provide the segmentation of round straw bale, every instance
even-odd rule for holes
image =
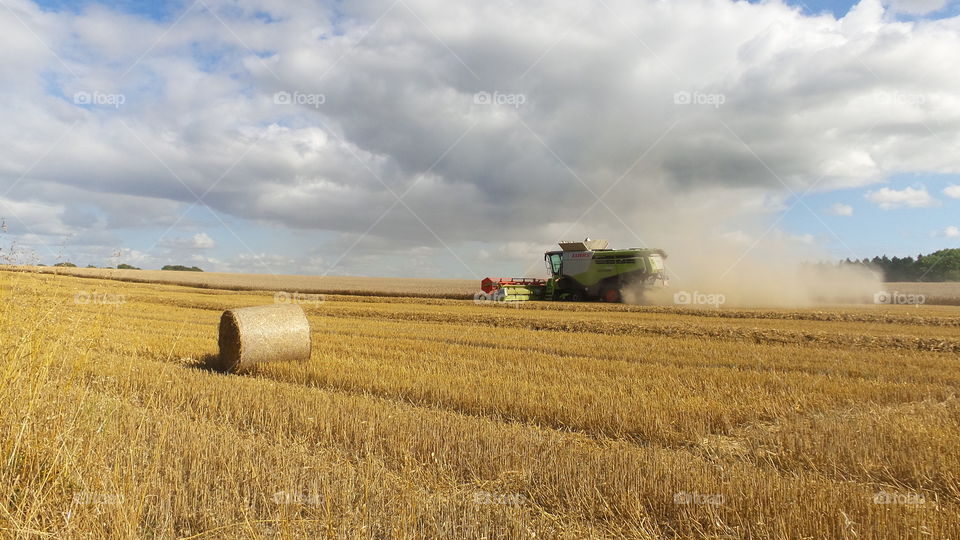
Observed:
[[[279,304],[232,309],[225,311],[221,317],[219,329],[220,368],[224,370],[239,371],[261,362],[291,361],[304,361],[309,359],[311,351],[311,340],[309,323],[301,307],[295,304]]]

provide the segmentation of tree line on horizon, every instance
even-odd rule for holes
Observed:
[[[165,265],[160,269],[164,271],[183,271],[204,272],[201,268],[194,266],[189,267],[182,265]],[[142,269],[128,264],[122,263],[116,266],[116,269],[125,270],[140,270]],[[76,268],[77,265],[68,261],[53,264],[54,267]],[[86,268],[99,268],[93,265],[87,265]],[[114,267],[106,266],[108,267],[99,267],[105,269],[113,269]],[[42,263],[37,266],[47,266]]]
[[[857,260],[848,258],[837,262],[808,263],[803,266],[817,270],[826,270],[853,267],[863,268],[881,275],[885,282],[931,282],[960,281],[960,248],[938,250],[926,255],[920,254],[915,258],[911,256],[902,258],[895,256],[891,258],[885,255]],[[183,271],[204,272],[201,268],[195,266],[173,265],[165,265],[160,269],[167,271]],[[126,264],[118,264],[117,269],[141,270],[140,268]],[[54,265],[58,267],[76,267],[72,262],[61,262]],[[97,268],[91,265],[86,268]]]
[[[881,275],[886,282],[931,282],[960,281],[960,249],[943,249],[926,255],[920,254],[915,258],[911,256],[903,257],[876,256],[871,259],[866,258],[859,260],[849,258],[835,263],[827,262],[816,263],[812,265],[815,269],[823,269],[853,267],[865,268]]]

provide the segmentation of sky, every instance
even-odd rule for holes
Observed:
[[[761,253],[770,245],[807,260],[916,255],[960,244],[960,1],[940,0],[766,2],[605,0],[594,2],[518,2],[199,0],[192,2],[0,0],[0,135],[0,252],[18,262],[141,266],[196,265],[210,271],[463,278],[528,274],[560,239],[608,238],[615,247],[658,247],[674,252],[721,245],[732,253]]]

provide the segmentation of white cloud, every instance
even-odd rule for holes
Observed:
[[[835,203],[829,208],[828,212],[833,215],[838,216],[852,216],[854,211],[852,206],[847,204],[839,203]]]
[[[899,172],[960,173],[960,102],[960,19],[901,23],[889,14],[934,10],[941,1],[894,1],[887,12],[878,0],[863,0],[841,21],[829,15],[809,16],[781,2],[668,2],[621,0],[553,6],[497,0],[475,3],[410,0],[392,11],[384,1],[306,4],[271,2],[254,9],[226,0],[207,0],[209,10],[189,9],[175,26],[119,13],[96,3],[60,12],[17,0],[0,13],[0,31],[8,45],[0,54],[2,70],[0,112],[0,186],[31,172],[8,196],[22,211],[43,212],[55,232],[155,227],[209,190],[203,201],[224,217],[355,238],[369,229],[374,248],[359,244],[347,263],[387,245],[398,250],[440,245],[484,241],[491,257],[516,256],[576,231],[638,231],[650,245],[662,244],[671,227],[646,229],[642,223],[669,223],[679,210],[696,208],[715,230],[739,230],[745,237],[759,237],[785,193],[866,186]],[[933,200],[884,188],[872,195],[882,207],[925,206]],[[212,239],[189,237],[196,228],[190,224],[174,231],[169,249],[217,249]],[[75,92],[123,94],[123,106],[74,104]],[[520,106],[475,103],[478,92],[524,96]],[[674,103],[675,93],[724,97],[721,106]],[[276,92],[324,97],[323,103],[275,104]],[[756,231],[733,221],[757,213],[767,222]],[[281,233],[277,246],[251,245],[258,253],[295,242]],[[574,221],[595,202],[590,192],[607,194],[579,224]],[[88,213],[64,213],[80,200]],[[217,253],[224,266],[245,262]],[[300,264],[280,257],[270,265]],[[140,59],[144,43],[158,43]],[[942,126],[934,136],[925,126]]]
[[[956,199],[960,199],[960,185],[950,185],[942,191],[948,197]]]
[[[914,208],[918,208],[929,207],[937,205],[938,201],[928,193],[925,187],[916,188],[910,187],[898,191],[890,188],[885,187],[875,191],[870,191],[864,196],[867,200],[876,204],[883,210],[887,210],[905,207]]]
[[[753,237],[746,233],[740,230],[721,233],[720,238],[731,243],[747,246],[753,243],[754,241]]]
[[[0,196],[0,214],[6,227],[6,232],[14,234],[30,234],[60,236],[69,236],[77,230],[68,226],[64,223],[66,209],[63,205],[32,201],[15,201]]]
[[[133,250],[128,248],[118,249],[111,254],[111,262],[114,266],[118,264],[134,264],[134,265],[146,263],[152,260],[148,254],[137,250]]]
[[[210,236],[205,233],[197,233],[192,237],[193,243],[192,247],[199,249],[209,249],[215,247],[215,242]]]
[[[790,235],[789,238],[793,241],[808,245],[813,245],[815,241],[815,237],[809,233],[797,235]]]
[[[513,259],[524,261],[534,261],[542,257],[545,252],[551,249],[557,249],[553,246],[549,246],[530,242],[518,241],[511,241],[498,246],[497,250],[498,256]]]
[[[188,249],[192,250],[209,249],[215,248],[216,244],[212,237],[205,233],[201,232],[189,237],[172,238],[161,242],[162,246],[175,249]]]
[[[948,238],[960,238],[960,229],[956,226],[948,226],[943,230],[942,235]]]

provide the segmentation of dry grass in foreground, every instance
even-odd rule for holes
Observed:
[[[274,295],[0,271],[0,458],[0,535],[5,537],[182,538],[829,538],[960,538],[960,369],[960,308],[939,306],[798,310],[691,310],[584,304],[481,305],[457,300],[334,296],[304,306],[311,322],[315,347],[310,363],[267,365],[248,375],[223,375],[204,368],[216,348],[217,319],[224,308],[271,303]]]

